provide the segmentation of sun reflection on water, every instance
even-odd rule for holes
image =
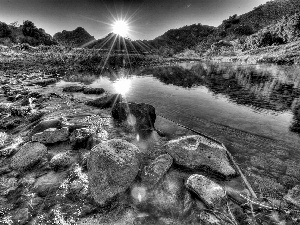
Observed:
[[[117,93],[123,95],[121,96],[125,96],[129,91],[131,87],[131,80],[126,78],[121,78],[117,80],[116,80],[114,84],[113,84],[115,89]]]

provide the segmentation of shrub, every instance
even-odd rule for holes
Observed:
[[[9,37],[11,34],[11,30],[7,24],[2,22],[0,22],[0,38]]]

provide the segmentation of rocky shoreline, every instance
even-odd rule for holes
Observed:
[[[51,85],[57,81],[58,75],[44,75],[42,80],[39,74],[28,76],[18,74],[1,77],[0,164],[0,224],[253,224],[257,216],[267,224],[280,221],[297,222],[299,217],[297,213],[300,206],[299,199],[299,186],[295,186],[285,197],[284,201],[271,201],[265,198],[254,198],[244,184],[240,175],[233,165],[223,147],[200,135],[192,134],[174,138],[170,138],[160,130],[156,123],[158,119],[153,106],[142,103],[128,103],[118,95],[106,93],[105,90],[68,87],[60,93],[51,93]],[[99,99],[88,101],[74,98],[70,93],[79,91],[88,94],[99,94]]]

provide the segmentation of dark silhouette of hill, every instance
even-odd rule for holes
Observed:
[[[7,25],[6,23],[0,22],[0,44],[11,45],[17,43],[22,43],[20,44],[26,43],[32,46],[44,45],[48,45],[47,46],[56,44],[58,43],[54,40],[53,40],[52,36],[48,34],[41,28],[37,28],[34,24],[33,22],[27,20],[25,21],[24,21],[23,25],[18,26],[14,25]]]
[[[95,41],[95,38],[88,33],[85,29],[81,27],[77,27],[76,29],[72,31],[68,31],[64,30],[61,32],[56,33],[53,37],[58,43],[64,46],[75,47],[84,47],[86,43],[87,44],[91,42]]]

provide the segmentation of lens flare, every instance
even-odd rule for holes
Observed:
[[[131,85],[131,81],[129,79],[123,78],[118,79],[114,84],[114,87],[117,93],[123,95],[121,96],[125,96],[128,92],[130,89]]]
[[[117,20],[113,23],[112,27],[113,29],[113,33],[114,33],[123,37],[126,37],[128,35],[129,29],[129,25],[127,21],[123,20]]]

